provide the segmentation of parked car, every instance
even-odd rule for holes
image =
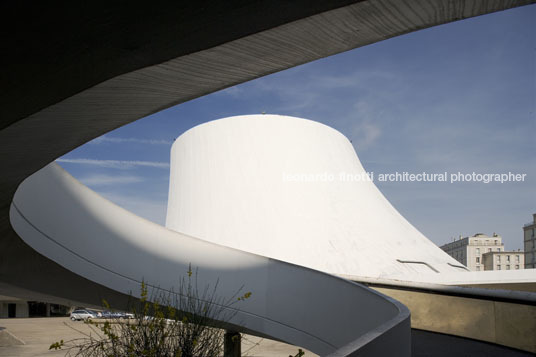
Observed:
[[[103,311],[99,314],[99,318],[108,319],[114,318],[115,317],[113,313],[110,311],[105,311],[107,310]]]
[[[91,313],[96,317],[94,318],[99,318],[101,314],[101,312],[97,310],[85,309],[87,311]]]
[[[89,310],[82,309],[78,309],[73,311],[70,315],[70,319],[74,321],[79,320],[86,320],[91,319],[96,317],[95,313]]]
[[[129,319],[134,318],[134,315],[130,313],[121,312],[103,311],[102,311],[100,316],[99,317],[107,319]]]

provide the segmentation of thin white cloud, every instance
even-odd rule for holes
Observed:
[[[374,98],[359,99],[353,106],[354,112],[353,112],[345,118],[346,125],[345,130],[347,132],[358,149],[362,150],[374,145],[382,133],[380,125],[383,121],[383,110]]]
[[[381,131],[379,127],[368,122],[363,122],[353,128],[352,138],[357,147],[364,149],[369,147],[374,144],[381,135]]]
[[[132,138],[134,137],[127,138],[111,137],[105,136],[101,136],[89,142],[91,144],[99,144],[107,142],[110,143],[132,143],[152,145],[171,145],[172,141],[161,139],[152,139]]]
[[[83,158],[79,159],[67,159],[61,158],[56,160],[56,162],[64,163],[77,164],[99,166],[99,167],[119,169],[130,169],[136,167],[149,167],[166,169],[170,167],[169,163],[162,162],[146,161],[137,161],[115,160],[105,160],[87,159]]]
[[[143,178],[136,176],[127,176],[105,175],[93,175],[85,177],[78,179],[86,185],[91,186],[101,186],[136,183],[142,182]]]

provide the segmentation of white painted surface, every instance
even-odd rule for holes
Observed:
[[[18,188],[10,208],[10,221],[17,234],[35,250],[73,272],[121,293],[138,292],[142,279],[155,286],[176,291],[180,277],[185,275],[189,264],[199,268],[199,286],[212,285],[219,279],[218,296],[229,297],[242,286],[253,293],[252,297],[236,307],[241,308],[230,322],[267,336],[307,348],[318,354],[326,355],[346,346],[359,347],[369,344],[372,351],[378,348],[388,355],[395,348],[401,355],[410,356],[409,311],[398,302],[357,284],[317,271],[218,245],[172,231],[141,218],[111,203],[78,182],[56,164],[51,164],[25,180]]]
[[[459,262],[447,255],[403,218],[370,181],[341,180],[340,173],[361,177],[365,172],[350,142],[338,131],[317,122],[285,116],[271,115],[248,115],[212,121],[198,126],[181,135],[172,146],[170,188],[166,226],[171,229],[227,246],[331,273],[375,277],[385,277],[402,274],[436,273],[425,264],[401,263],[396,260],[425,262],[441,273],[459,272],[461,268],[455,268],[447,263],[460,266]],[[289,175],[297,174],[319,175],[315,182],[288,181]],[[334,176],[331,182],[324,174]]]
[[[536,269],[521,269],[523,270],[478,271],[474,271],[463,273],[457,273],[459,272],[431,275],[432,274],[399,275],[395,275],[389,278],[403,281],[424,282],[431,282],[439,284],[452,285],[481,284],[503,284],[526,283],[536,283]]]

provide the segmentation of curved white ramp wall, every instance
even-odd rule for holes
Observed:
[[[122,293],[139,292],[141,280],[163,289],[178,291],[179,278],[188,270],[189,263],[199,268],[199,284],[213,286],[219,278],[218,296],[230,297],[242,286],[253,293],[252,297],[239,305],[240,310],[230,322],[246,330],[301,346],[321,355],[333,353],[338,356],[410,355],[410,336],[409,313],[406,307],[395,301],[360,285],[317,271],[218,245],[175,232],[141,218],[117,206],[98,195],[74,179],[56,164],[51,164],[25,180],[18,188],[10,208],[10,221],[17,234],[36,251],[75,273],[90,280]]]
[[[373,277],[385,277],[400,274],[460,272],[459,263],[441,250],[404,219],[385,198],[372,182],[347,179],[347,174],[354,178],[364,177],[365,172],[350,142],[340,132],[317,122],[285,116],[271,115],[247,115],[212,121],[193,128],[181,135],[172,146],[170,186],[166,227],[216,243],[331,273]]]

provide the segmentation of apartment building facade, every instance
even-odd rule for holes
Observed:
[[[502,252],[493,251],[482,254],[482,263],[484,267],[484,270],[520,270],[525,268],[524,261],[525,256],[523,251],[506,251]]]
[[[502,242],[502,237],[494,233],[491,237],[482,233],[478,233],[473,236],[466,237],[455,240],[440,247],[443,250],[472,271],[484,271],[483,255],[492,252],[504,252],[504,245]]]
[[[533,215],[533,222],[525,224],[523,228],[524,235],[525,269],[532,269],[536,268],[536,212]]]

